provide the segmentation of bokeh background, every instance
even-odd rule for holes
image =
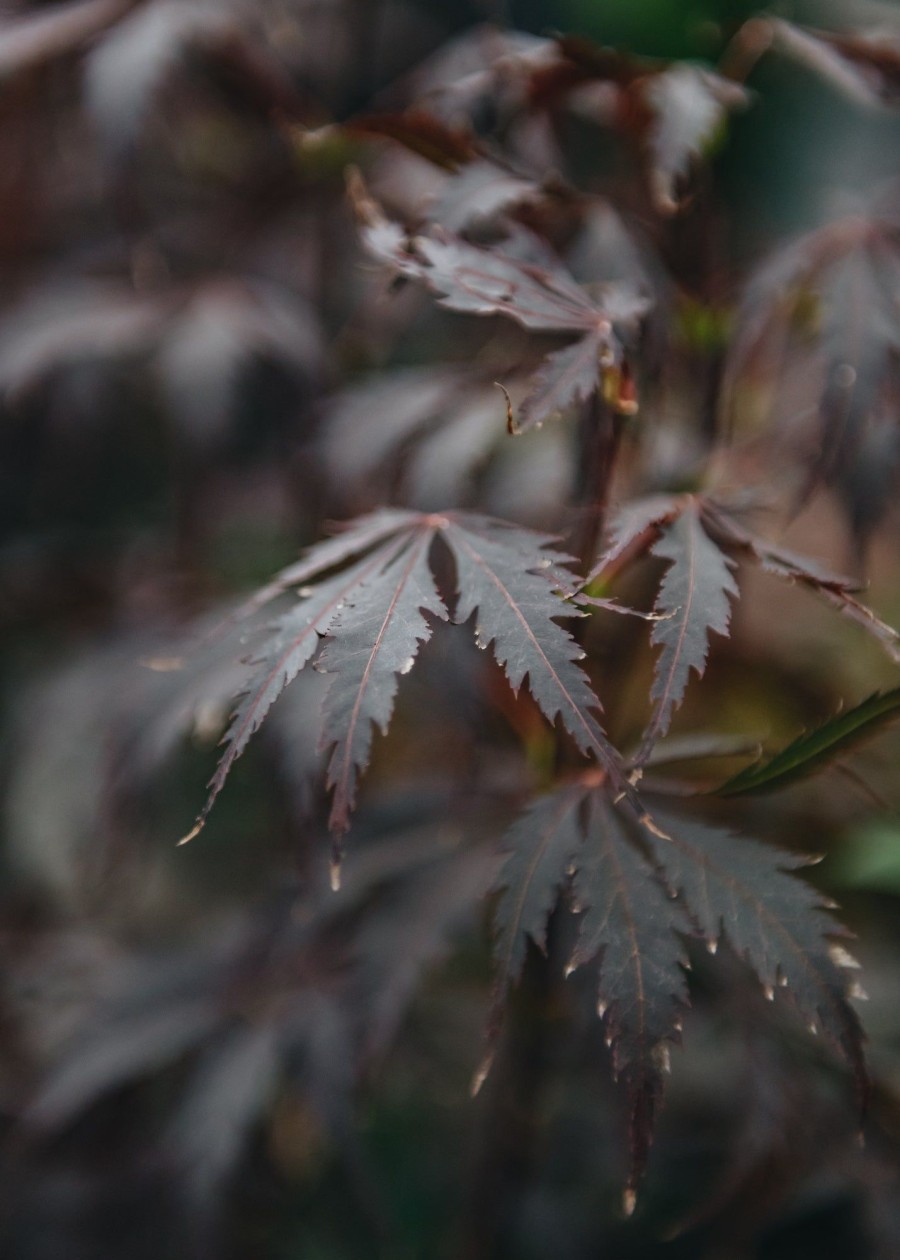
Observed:
[[[404,495],[395,467],[380,461],[406,433],[399,401],[462,419],[458,438],[415,456],[422,491],[545,528],[564,525],[573,482],[571,434],[562,424],[500,459],[505,420],[493,394],[466,390],[465,367],[488,334],[405,293],[385,302],[361,253],[345,193],[346,165],[357,162],[397,205],[430,187],[429,163],[379,142],[335,136],[326,126],[402,98],[413,69],[485,20],[535,34],[571,31],[640,56],[719,61],[754,6],[741,0],[520,0],[76,0],[3,4],[0,25],[0,866],[0,1237],[14,1260],[439,1257],[653,1260],[893,1260],[900,1252],[900,832],[897,734],[886,731],[842,772],[747,811],[748,830],[830,856],[815,874],[860,938],[875,1089],[864,1151],[847,1083],[815,1045],[749,987],[736,960],[696,961],[695,998],[638,1215],[623,1220],[624,1115],[585,981],[553,989],[535,957],[510,1019],[510,1049],[477,1101],[468,1098],[489,998],[487,915],[475,892],[530,771],[462,647],[433,643],[375,760],[337,899],[328,890],[328,847],[309,731],[320,679],[298,680],[236,772],[201,838],[176,849],[196,813],[240,674],[241,644],[202,636],[226,607],[323,534],[324,523]],[[703,178],[713,208],[671,230],[685,294],[676,316],[685,354],[715,354],[746,275],[775,247],[889,193],[900,159],[900,116],[853,102],[807,68],[769,57],[751,71],[752,107],[733,116]],[[897,683],[896,670],[851,624],[755,575],[703,686],[692,690],[677,730],[710,729],[777,746],[846,703]],[[900,625],[895,483],[881,485],[861,551],[839,494],[817,493],[787,526],[787,540],[839,569],[867,570],[873,607]],[[900,24],[894,5],[795,0],[775,12],[822,28]],[[676,480],[695,450],[684,427],[658,419],[654,450]],[[352,392],[358,379],[405,367],[401,393]],[[608,161],[603,142],[575,132],[582,170]],[[639,712],[651,659],[636,648],[630,689]],[[490,761],[491,792],[465,790],[479,757]],[[700,243],[716,257],[690,282]],[[435,369],[452,327],[454,364]],[[514,360],[523,338],[499,345]]]

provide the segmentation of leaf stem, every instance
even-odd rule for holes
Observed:
[[[576,507],[581,513],[581,520],[574,533],[573,549],[588,570],[596,557],[608,515],[613,481],[624,428],[624,418],[612,410],[597,393],[584,405],[579,426],[577,457],[578,476],[575,489]]]

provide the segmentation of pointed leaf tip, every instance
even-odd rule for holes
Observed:
[[[206,817],[201,817],[195,824],[190,831],[177,842],[176,847],[180,847],[186,845],[198,835],[204,828],[206,821]]]
[[[495,1055],[495,1051],[492,1048],[485,1056],[474,1074],[470,1084],[469,1092],[471,1098],[475,1098],[480,1092],[491,1071]]]
[[[341,886],[342,863],[340,857],[331,861],[329,870],[331,891],[336,893],[340,891]]]

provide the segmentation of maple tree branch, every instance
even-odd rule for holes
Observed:
[[[599,394],[594,394],[584,406],[579,425],[577,467],[579,471],[578,482],[575,488],[575,510],[581,514],[581,521],[575,532],[572,548],[588,570],[596,556],[605,527],[609,510],[611,491],[624,425],[624,418],[609,407]]]

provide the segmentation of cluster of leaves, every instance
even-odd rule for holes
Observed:
[[[874,634],[897,661],[900,637],[854,597],[854,584],[756,535],[714,497],[697,493],[634,501],[614,525],[607,551],[579,583],[570,557],[548,549],[552,540],[473,514],[384,509],[358,521],[274,579],[251,603],[254,609],[296,587],[300,601],[275,621],[224,738],[226,748],[190,840],[201,828],[230,770],[284,688],[309,664],[327,676],[318,747],[330,754],[325,779],[333,793],[330,826],[335,838],[348,828],[360,775],[370,760],[373,727],[388,730],[400,676],[410,672],[436,621],[475,622],[476,644],[492,650],[515,693],[524,682],[545,718],[559,723],[596,768],[538,798],[506,837],[510,857],[498,881],[496,1010],[524,964],[528,939],[545,949],[549,917],[563,896],[579,914],[578,938],[568,968],[599,959],[598,998],[617,1074],[625,1078],[631,1099],[631,1166],[626,1201],[630,1207],[646,1158],[670,1042],[677,1037],[688,1000],[683,939],[697,934],[713,952],[723,935],[756,973],[769,997],[781,988],[813,1032],[821,1032],[852,1067],[861,1091],[865,1077],[859,1026],[848,1004],[847,955],[827,903],[787,873],[804,861],[671,812],[666,802],[640,792],[639,780],[686,693],[690,676],[704,674],[712,634],[728,635],[740,559],[814,590]],[[530,332],[572,338],[541,361],[516,412],[507,392],[507,431],[514,437],[579,408],[613,434],[638,410],[631,363],[655,295],[633,278],[584,287],[570,274],[541,231],[506,215],[517,207],[533,216],[548,193],[514,167],[513,120],[572,108],[606,125],[617,119],[649,159],[651,201],[662,216],[676,212],[690,162],[702,152],[729,107],[748,104],[743,87],[691,66],[647,66],[576,41],[511,43],[480,63],[478,46],[467,46],[469,77],[450,80],[440,64],[426,78],[422,103],[404,113],[362,118],[347,129],[388,138],[440,167],[445,183],[422,230],[412,231],[389,219],[354,172],[349,187],[367,252],[401,281],[423,284],[445,309],[470,315],[507,317]],[[647,551],[664,562],[650,639],[659,651],[651,694],[652,713],[635,756],[626,765],[598,723],[599,700],[581,664],[581,642],[558,625],[558,618],[615,606],[595,592]],[[847,469],[847,457],[892,368],[895,323],[884,310],[876,352],[857,326],[856,343],[866,365],[848,370],[848,305],[841,292],[819,286],[820,301],[834,315],[817,447],[823,460]],[[845,243],[847,230],[831,229],[771,264],[751,286],[729,361],[732,388],[764,345],[785,340],[773,315],[775,303],[794,321],[798,298]],[[817,733],[782,754],[794,778],[811,771],[841,742],[842,732]],[[867,226],[849,232],[870,280],[890,303],[890,286],[873,268],[891,238]],[[474,133],[474,103],[492,92],[498,98],[507,158]],[[435,406],[413,392],[408,412],[386,422],[382,456],[432,414]],[[895,711],[890,698],[855,711],[853,735]],[[760,771],[750,769],[723,785],[725,796],[759,787]],[[816,39],[775,24],[789,52]],[[500,232],[478,240],[463,233],[487,216]],[[455,573],[455,599],[440,588],[450,559]],[[610,479],[615,443],[606,447],[600,477]],[[775,759],[768,781],[783,779]]]
[[[401,76],[367,107],[314,52],[325,23],[346,56],[364,4],[298,2],[286,35],[281,4],[73,1],[52,11],[32,10],[0,26],[0,68],[11,83],[77,66],[71,97],[95,131],[96,179],[113,193],[117,232],[10,299],[0,324],[0,391],[16,456],[40,465],[46,454],[21,439],[29,419],[94,413],[102,389],[157,410],[179,497],[181,558],[199,570],[244,471],[237,431],[265,428],[259,413],[281,410],[291,441],[268,453],[266,492],[309,540],[330,512],[348,519],[230,612],[184,630],[177,641],[130,637],[22,708],[40,713],[23,744],[32,752],[55,724],[67,746],[87,695],[106,710],[85,732],[77,779],[103,783],[105,810],[80,816],[85,833],[133,829],[148,785],[187,738],[224,744],[203,808],[183,843],[201,832],[236,763],[260,731],[290,800],[292,845],[331,838],[331,895],[314,859],[288,897],[239,917],[211,947],[186,946],[163,965],[138,950],[95,1007],[94,1018],[36,1090],[24,1120],[30,1133],[59,1131],[115,1090],[165,1069],[180,1079],[181,1111],[161,1147],[205,1206],[217,1197],[268,1099],[287,1083],[305,1094],[351,1165],[356,1160],[350,1094],[390,1044],[422,975],[493,897],[494,974],[478,1088],[497,1058],[509,994],[542,950],[560,975],[593,968],[590,991],[630,1113],[629,1213],[644,1173],[669,1062],[690,1003],[691,958],[724,945],[845,1064],[865,1098],[862,1032],[849,1000],[861,994],[834,905],[795,874],[810,858],[736,833],[741,797],[787,788],[849,752],[900,714],[897,689],[877,694],[728,775],[653,777],[656,766],[681,763],[669,728],[717,645],[730,635],[750,569],[813,592],[900,663],[900,635],[859,598],[860,584],[764,536],[749,511],[760,499],[739,458],[728,481],[723,437],[763,446],[774,494],[804,505],[823,484],[841,495],[860,554],[889,509],[898,469],[897,225],[889,207],[818,229],[763,262],[710,346],[690,342],[689,311],[713,312],[719,277],[676,249],[681,224],[705,213],[703,164],[715,156],[731,116],[754,105],[743,79],[769,48],[799,60],[869,106],[896,103],[897,47],[885,38],[811,31],[766,16],[741,27],[718,68],[639,58],[588,43],[477,27]],[[468,624],[478,650],[424,684],[450,698],[478,763],[438,767],[449,791],[422,806],[419,823],[375,838],[362,779],[375,755],[375,730],[427,751],[441,722],[424,702],[403,712],[401,689],[427,676],[429,656]],[[568,143],[577,129],[613,137],[626,161],[626,190]],[[683,762],[735,755],[734,740],[692,729]],[[208,143],[215,100],[239,155],[217,170]],[[46,216],[55,224],[92,203],[77,179]],[[633,646],[642,640],[656,661],[643,704]],[[12,805],[21,822],[42,785],[38,770]],[[169,122],[157,179],[139,175]],[[361,813],[342,886],[342,846],[356,809]],[[403,775],[379,765],[372,795]],[[690,420],[669,412],[674,379]],[[160,596],[152,581],[124,620]],[[263,369],[275,367],[289,382],[286,399]],[[641,732],[630,749],[613,738],[624,726]],[[27,835],[62,825],[42,815]]]

